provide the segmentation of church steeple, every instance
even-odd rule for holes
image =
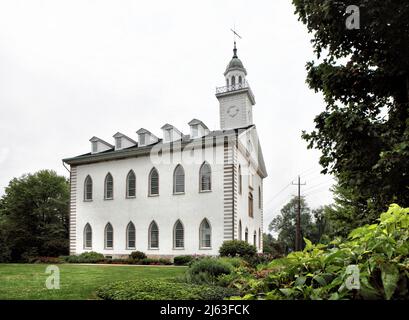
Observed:
[[[236,41],[234,41],[233,56],[228,64],[224,73],[226,84],[226,86],[217,88],[216,91],[216,96],[220,103],[220,121],[221,129],[227,129],[244,127],[253,124],[252,107],[255,103],[254,96],[246,79],[247,71],[244,67],[242,61],[238,58]]]
[[[234,41],[234,45],[233,54],[234,52],[233,58],[238,58],[237,53],[236,41]]]

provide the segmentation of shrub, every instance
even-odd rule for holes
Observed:
[[[73,255],[74,256],[66,256],[60,257],[64,260],[69,263],[92,263],[105,262],[106,260],[103,254],[102,254],[90,251],[92,252],[85,252],[77,256]]]
[[[146,254],[144,252],[138,251],[134,251],[130,254],[130,258],[136,260],[142,260],[147,258]]]
[[[63,262],[63,260],[61,258],[57,257],[45,257],[42,256],[38,257],[32,257],[28,259],[28,263],[37,263],[54,264],[58,264]]]
[[[138,260],[137,259],[136,264],[147,265],[170,265],[172,264],[171,260],[162,258],[157,259],[155,258],[144,258],[146,259]]]
[[[173,263],[176,265],[189,265],[195,261],[199,260],[200,259],[206,258],[206,256],[202,255],[180,255],[182,256],[178,256],[174,257]]]
[[[237,268],[243,265],[244,263],[243,259],[240,257],[221,257],[217,259],[220,261],[229,264],[234,268]]]
[[[409,295],[409,208],[405,209],[401,208],[397,205],[392,205],[386,213],[382,213],[378,224],[366,225],[353,230],[349,235],[347,240],[336,239],[327,245],[321,244],[313,245],[309,240],[305,238],[306,245],[304,251],[291,253],[285,258],[274,260],[264,269],[259,270],[250,278],[248,274],[239,278],[245,280],[248,287],[245,298],[278,299],[329,299],[333,300],[346,299],[388,299],[408,299]],[[350,268],[351,264],[358,271],[359,281],[359,287],[351,289],[347,287],[351,274]]]
[[[270,263],[271,261],[275,259],[275,256],[271,254],[262,253],[252,256],[246,257],[246,260],[249,265],[253,267],[255,267],[259,265],[262,265]]]
[[[231,240],[229,241],[225,241],[222,245],[219,250],[220,256],[236,257],[237,256],[246,258],[255,256],[257,252],[257,250],[255,246],[249,244],[245,241],[235,240]]]
[[[214,258],[205,258],[195,261],[191,264],[186,272],[186,281],[189,282],[199,284],[205,283],[210,284],[215,284],[218,276],[225,274],[229,274],[233,270],[233,266],[229,263],[220,259]]]
[[[164,280],[152,279],[137,279],[139,280],[117,282],[103,286],[97,290],[97,295],[101,298],[107,300],[220,300],[237,294],[236,290],[228,288],[198,285],[183,283],[172,282]]]

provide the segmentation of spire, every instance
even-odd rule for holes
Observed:
[[[238,58],[237,54],[236,41],[234,41],[234,45],[233,54],[234,52],[233,58]]]

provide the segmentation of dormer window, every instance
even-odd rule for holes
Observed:
[[[170,141],[172,141],[172,138],[173,134],[172,129],[168,129],[166,130],[165,131],[165,140],[169,142]]]
[[[138,134],[139,146],[140,147],[149,145],[157,142],[158,140],[158,138],[149,131],[143,128],[140,128],[136,133]]]
[[[99,138],[94,136],[89,140],[91,143],[91,153],[93,154],[103,152],[114,148],[114,146]]]
[[[115,141],[116,145],[116,149],[121,149],[122,147],[122,139],[120,138],[116,138]]]
[[[192,128],[192,137],[197,137],[199,132],[199,130],[198,125],[193,125]]]
[[[207,126],[201,121],[197,119],[193,119],[188,123],[190,127],[190,135],[192,139],[202,137],[208,134],[209,132],[209,130]]]
[[[122,133],[118,132],[113,136],[115,140],[115,150],[120,150],[125,148],[129,148],[137,145],[137,142]]]
[[[145,145],[146,143],[146,134],[140,134],[139,137],[139,144],[141,145]]]

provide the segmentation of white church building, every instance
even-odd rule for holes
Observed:
[[[262,252],[263,216],[263,181],[267,174],[255,124],[252,116],[255,98],[246,78],[247,72],[238,56],[235,43],[234,54],[225,71],[225,85],[215,89],[220,111],[220,130],[210,130],[201,120],[193,119],[188,123],[190,131],[187,135],[169,123],[161,127],[162,135],[158,137],[144,127],[136,131],[135,140],[119,132],[113,135],[112,144],[97,137],[90,138],[92,152],[63,160],[70,168],[71,201],[70,206],[70,254],[78,254],[88,251],[95,251],[111,257],[126,257],[133,251],[142,251],[152,257],[171,257],[188,254],[215,255],[224,241],[235,239],[245,240]]]

